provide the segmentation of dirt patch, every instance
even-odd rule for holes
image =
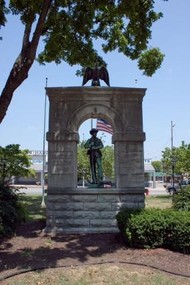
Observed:
[[[2,241],[0,247],[0,267],[1,277],[8,276],[8,275],[33,269],[42,268],[70,267],[84,265],[94,265],[110,263],[111,264],[121,264],[142,265],[150,268],[154,268],[177,275],[190,276],[190,255],[184,255],[184,254],[163,249],[147,250],[131,249],[127,248],[121,238],[120,234],[88,234],[66,235],[59,237],[51,237],[43,234],[43,229],[45,226],[45,221],[37,221],[33,222],[27,223],[20,227],[15,237]]]

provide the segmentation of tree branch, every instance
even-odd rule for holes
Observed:
[[[23,42],[21,51],[14,64],[11,70],[8,78],[0,97],[0,123],[2,122],[5,116],[12,99],[14,92],[22,83],[28,76],[28,72],[30,69],[35,59],[37,49],[39,42],[43,29],[44,23],[45,23],[52,0],[44,0],[40,14],[31,42],[29,40],[31,31],[32,23],[28,24],[26,22],[25,30],[23,38]]]

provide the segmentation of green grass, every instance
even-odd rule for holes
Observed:
[[[161,196],[146,196],[145,201],[146,209],[147,207],[149,208],[151,207],[158,208],[162,209],[169,208],[172,206],[172,200],[173,196],[171,195],[166,195],[168,196],[164,195],[163,196],[159,195]]]
[[[26,207],[28,214],[29,221],[30,220],[44,219],[46,216],[46,210],[45,208],[41,206],[42,200],[41,196],[33,195],[30,196],[22,195],[20,199],[20,201],[22,201]]]

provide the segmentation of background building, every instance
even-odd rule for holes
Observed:
[[[144,167],[145,183],[145,187],[150,187],[155,188],[156,186],[156,175],[155,170],[152,164],[152,159],[148,158],[149,159],[144,159]]]
[[[35,170],[35,177],[17,177],[14,179],[14,183],[17,184],[35,184],[39,185],[42,184],[43,174],[43,158],[45,162],[45,167],[44,171],[46,175],[47,173],[47,156],[48,152],[46,150],[45,154],[45,158],[43,155],[43,151],[35,150],[33,150],[29,152],[29,156],[31,157],[32,166],[30,167]]]

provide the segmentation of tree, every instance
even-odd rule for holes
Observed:
[[[152,161],[152,164],[156,172],[162,172],[162,162],[160,161]]]
[[[95,43],[99,38],[102,44],[102,49],[105,53],[116,50],[133,60],[138,60],[138,67],[148,76],[152,76],[156,70],[160,67],[164,56],[158,48],[148,49],[148,43],[151,38],[151,28],[154,22],[160,19],[163,15],[154,11],[154,0],[145,1],[143,0],[134,1],[94,0],[33,0],[10,0],[8,5],[6,1],[0,1],[0,25],[5,26],[7,13],[19,16],[21,21],[24,26],[24,31],[22,45],[20,53],[14,63],[0,97],[0,124],[5,116],[12,99],[14,92],[28,76],[28,73],[36,57],[37,49],[40,39],[44,41],[44,50],[38,55],[38,62],[43,63],[55,61],[58,65],[62,61],[67,62],[70,66],[78,64],[82,67],[93,65],[98,61],[101,64],[106,64],[95,48]]]
[[[176,165],[177,169],[179,169],[180,173],[181,173],[185,176],[190,176],[190,144],[185,144],[183,141],[181,145],[181,146],[176,149],[177,156]]]
[[[113,179],[114,177],[114,147],[112,146],[105,146],[102,151],[102,158],[103,172],[105,177],[108,177]]]
[[[25,177],[30,176],[35,174],[34,170],[30,169],[31,163],[29,155],[28,156],[29,151],[27,150],[20,150],[20,146],[17,144],[10,144],[12,145],[8,145],[5,147],[0,147],[0,184],[3,185],[8,184],[13,176],[20,177]]]
[[[87,153],[87,151],[84,147],[84,141],[80,143],[79,143],[77,147],[77,175],[78,179],[82,179],[83,177],[87,180],[90,181],[91,179],[91,172],[90,168],[89,159],[86,153]]]
[[[162,153],[162,162],[164,169],[164,170],[168,175],[171,174],[172,164],[174,164],[175,173],[187,176],[189,177],[190,175],[190,144],[185,144],[183,141],[180,147],[176,147],[172,150],[169,148],[165,148],[165,149]]]
[[[27,214],[25,206],[20,203],[19,198],[21,194],[17,192],[19,188],[10,186],[9,184],[13,176],[19,177],[22,176],[22,177],[33,176],[36,172],[30,168],[31,164],[30,158],[28,154],[30,152],[27,150],[20,150],[20,146],[17,144],[11,144],[4,147],[0,147],[0,238],[10,236],[14,234],[18,225],[22,222],[26,220]]]

